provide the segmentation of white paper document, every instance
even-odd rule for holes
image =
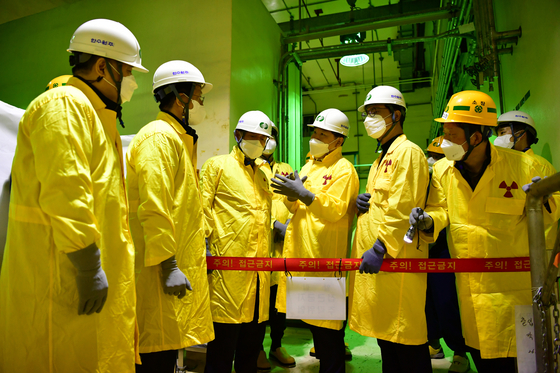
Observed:
[[[285,316],[289,319],[328,320],[346,320],[346,286],[344,277],[340,278],[332,277],[325,278],[317,277],[287,277],[287,283],[286,306],[287,315]]]

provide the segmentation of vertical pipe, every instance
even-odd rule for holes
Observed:
[[[544,231],[544,223],[542,207],[542,196],[552,193],[560,189],[560,173],[557,173],[537,183],[532,184],[531,188],[527,193],[526,210],[528,229],[530,262],[531,266],[531,276],[532,296],[544,285],[546,277],[546,258],[545,247],[546,243]],[[551,334],[551,320],[548,300],[545,299],[545,322],[544,326],[549,330],[548,337],[544,341],[547,351],[546,355],[545,353],[542,341],[535,339],[535,347],[537,368],[537,372],[549,373],[553,372],[553,349]],[[541,312],[538,308],[537,304],[533,302],[533,308],[535,335],[543,335],[541,333],[543,326],[541,318]],[[545,370],[545,360],[548,366]]]
[[[502,89],[499,61],[497,50],[496,33],[495,27],[494,12],[493,7],[492,0],[488,0],[488,11],[490,30],[490,34],[492,50],[492,54],[494,70],[494,77],[498,79],[498,89],[500,108],[501,113],[503,113],[504,109]]]
[[[532,296],[533,300],[538,291],[542,286],[544,282],[544,273],[546,260],[544,246],[545,242],[544,233],[544,224],[542,208],[542,197],[530,193],[527,195],[526,210],[528,225],[529,247],[531,271],[531,280]],[[533,315],[535,336],[541,336],[541,338],[535,338],[535,352],[537,372],[549,373],[552,366],[550,360],[547,366],[550,368],[545,370],[544,359],[551,360],[546,356],[544,351],[543,342],[547,345],[548,352],[550,352],[552,347],[549,342],[549,338],[543,341],[543,326],[549,330],[550,311],[545,306],[545,320],[543,325],[541,313],[537,303],[533,302]]]

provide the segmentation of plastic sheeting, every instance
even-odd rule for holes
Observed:
[[[0,101],[0,270],[2,265],[2,261],[6,239],[9,210],[10,188],[10,177],[13,158],[15,153],[18,128],[19,122],[25,111],[25,110],[15,107],[4,102]],[[134,135],[121,135],[123,150],[123,158],[126,153],[128,147]]]

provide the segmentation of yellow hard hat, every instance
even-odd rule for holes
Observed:
[[[478,91],[463,91],[455,94],[451,97],[441,118],[434,119],[435,121],[443,123],[451,123],[455,122],[494,127],[498,126],[496,105],[492,99],[488,94]]]
[[[441,149],[441,145],[443,141],[444,137],[445,136],[440,136],[435,138],[434,138],[426,150],[427,152],[431,152],[440,154],[444,154],[443,150]]]
[[[66,85],[67,81],[73,76],[71,75],[64,75],[57,77],[50,81],[47,86],[45,90],[46,91],[50,89],[60,87]]]

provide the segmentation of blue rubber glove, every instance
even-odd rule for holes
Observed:
[[[100,251],[95,244],[93,244],[84,249],[69,253],[67,255],[69,259],[77,270],[76,281],[79,297],[79,302],[78,315],[86,314],[90,315],[95,312],[100,313],[106,301],[108,292],[108,282],[104,271],[101,266]]]
[[[186,290],[192,290],[191,284],[181,270],[177,266],[175,256],[173,256],[168,259],[161,262],[162,274],[162,281],[164,292],[165,294],[177,296],[179,299],[183,298],[186,294]]]
[[[209,242],[208,238],[205,238],[206,250],[206,257],[212,257],[211,250],[210,252],[209,246]],[[211,269],[207,269],[207,275],[211,274],[214,271]]]
[[[363,194],[359,194],[357,198],[356,203],[357,208],[360,213],[365,213],[369,211],[370,204],[369,201],[371,197],[371,194],[367,193],[361,193]]]
[[[305,188],[303,184],[307,178],[300,179],[297,170],[294,173],[294,180],[290,179],[278,174],[275,175],[276,179],[275,178],[271,179],[272,183],[271,185],[275,193],[287,196],[289,199],[293,200],[298,199],[307,205],[309,205],[314,201],[315,195]]]
[[[542,180],[540,176],[536,176],[532,178],[532,183],[526,184],[522,186],[522,190],[526,193],[529,191],[532,185]],[[546,203],[547,201],[550,197],[550,195],[546,195],[544,196],[543,197],[543,203]],[[545,177],[546,179],[546,176]]]
[[[365,252],[362,257],[362,262],[359,269],[359,273],[376,274],[379,272],[383,262],[384,255],[387,251],[385,246],[383,242],[377,239],[372,248]]]
[[[287,224],[283,224],[278,221],[274,221],[274,240],[275,242],[279,242],[284,241],[286,230],[290,220],[289,218],[286,223]]]
[[[409,216],[409,221],[410,225],[414,225],[419,229],[423,231],[430,230],[433,226],[433,220],[430,215],[425,212],[422,208],[416,207],[412,209],[412,210]]]

